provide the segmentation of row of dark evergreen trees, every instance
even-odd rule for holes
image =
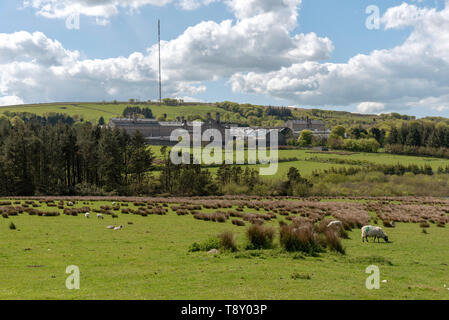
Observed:
[[[393,127],[386,142],[392,145],[401,145],[422,147],[443,148],[449,148],[449,126],[442,123],[438,123],[423,121],[404,122],[401,126]]]
[[[153,155],[146,147],[144,139],[139,133],[133,136],[129,136],[123,131],[113,130],[95,125],[88,122],[81,122],[71,125],[60,121],[54,125],[44,121],[24,121],[17,118],[10,122],[6,119],[0,119],[0,195],[67,195],[79,193],[94,193],[101,189],[106,192],[131,193],[140,189],[146,184],[147,172],[151,170]]]

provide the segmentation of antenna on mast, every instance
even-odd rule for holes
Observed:
[[[158,39],[159,57],[159,103],[162,104],[162,88],[161,71],[161,53],[160,36],[160,21],[158,18]]]

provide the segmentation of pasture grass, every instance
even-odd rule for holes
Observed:
[[[146,217],[130,214],[119,214],[117,220],[105,215],[105,220],[97,220],[93,214],[89,220],[82,215],[50,217],[30,216],[26,213],[0,220],[0,242],[2,246],[0,253],[0,299],[449,299],[449,291],[444,285],[449,286],[449,264],[448,245],[449,228],[440,228],[432,224],[427,230],[429,234],[422,234],[419,224],[397,223],[397,228],[388,228],[386,231],[392,243],[361,243],[359,229],[349,232],[349,239],[342,240],[346,256],[328,251],[316,257],[287,252],[280,248],[278,231],[275,236],[273,249],[262,250],[245,250],[247,227],[238,227],[231,224],[231,218],[225,223],[196,220],[191,215],[179,216],[170,210],[166,216],[150,215]],[[226,231],[233,231],[239,251],[210,255],[205,252],[189,252],[190,245],[195,242],[203,242]],[[366,275],[365,268],[373,264],[379,266],[383,282],[380,290],[368,290],[365,286]],[[69,265],[78,265],[81,273],[80,290],[67,290],[64,284],[68,275],[64,272]],[[106,225],[123,225],[124,229],[120,231],[106,230]],[[88,205],[96,208],[111,203],[99,201]],[[276,219],[267,224],[275,227],[280,222]],[[12,221],[16,226],[16,231],[8,228]],[[83,207],[82,202],[78,202],[74,207]],[[43,205],[42,210],[48,209]]]
[[[313,171],[328,170],[331,168],[360,167],[360,165],[335,163],[334,159],[369,162],[375,164],[383,164],[390,165],[401,164],[406,166],[413,164],[420,166],[430,165],[435,173],[439,167],[446,167],[449,163],[449,159],[445,159],[425,157],[414,156],[394,155],[386,153],[357,153],[341,155],[329,153],[311,153],[311,151],[306,149],[297,149],[293,150],[278,150],[278,155],[279,159],[298,158],[296,160],[278,163],[278,168],[275,175],[261,176],[263,180],[277,180],[286,179],[289,168],[294,167],[298,169],[302,175],[306,177],[311,175]],[[161,146],[149,146],[156,158],[162,158],[161,150]],[[243,170],[247,166],[258,169],[269,166],[262,164],[254,165],[242,165]],[[216,166],[208,169],[214,174],[219,170]],[[248,158],[248,151],[245,149],[245,162]],[[223,160],[225,157],[225,151],[223,151]],[[234,159],[236,158],[234,151]],[[318,157],[318,160],[313,159]]]
[[[22,112],[33,113],[42,116],[51,113],[59,113],[66,114],[72,117],[76,115],[82,118],[86,121],[97,122],[102,115],[106,122],[111,118],[120,117],[127,106],[133,106],[129,103],[119,103],[115,104],[111,103],[84,103],[77,102],[73,103],[60,103],[38,104],[23,105],[17,106],[0,107],[0,115],[7,111],[19,113]],[[227,111],[212,105],[197,105],[175,106],[169,106],[154,104],[149,105],[136,103],[135,106],[149,107],[152,111],[154,117],[156,118],[166,113],[168,119],[174,119],[179,116],[201,116],[205,117],[206,113],[210,112],[214,118],[216,112],[220,112],[223,116]]]

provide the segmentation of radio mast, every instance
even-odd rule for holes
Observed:
[[[158,20],[158,39],[159,57],[159,103],[162,104],[162,88],[161,71],[161,52],[160,35],[160,20]]]

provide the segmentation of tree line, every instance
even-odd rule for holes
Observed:
[[[107,192],[113,192],[123,194],[132,194],[144,192],[149,178],[146,172],[151,171],[153,155],[146,145],[143,136],[137,132],[134,136],[129,136],[125,131],[113,130],[85,122],[72,125],[60,121],[55,124],[44,121],[35,120],[25,121],[9,121],[5,119],[0,119],[0,194],[24,196],[37,195],[59,195],[92,194]]]

